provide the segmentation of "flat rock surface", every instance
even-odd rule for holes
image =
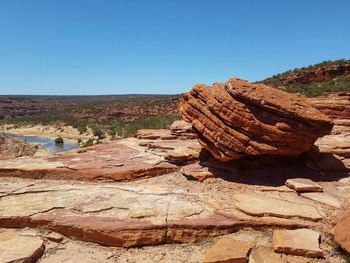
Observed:
[[[296,255],[308,257],[320,257],[323,255],[323,251],[319,247],[319,243],[320,235],[318,232],[308,229],[299,229],[295,230],[274,230],[273,235],[273,246],[275,251],[281,253]]]
[[[0,263],[21,262],[35,262],[38,258],[42,256],[45,248],[43,240],[37,237],[33,237],[20,235],[13,231],[4,231],[0,233]]]
[[[250,215],[257,216],[265,216],[267,215],[276,217],[287,218],[291,218],[296,217],[301,218],[306,220],[317,221],[321,220],[322,216],[319,212],[316,207],[306,202],[299,197],[298,196],[285,194],[284,196],[280,194],[276,195],[270,195],[250,193],[243,193],[234,195],[235,200],[237,201],[236,205],[238,209]]]
[[[344,213],[336,220],[336,224],[333,230],[335,240],[343,249],[349,253],[350,253],[350,209],[348,209],[344,211]]]
[[[211,178],[204,182],[189,181],[178,172],[157,177],[129,182],[86,182],[42,179],[40,180],[0,177],[0,233],[12,227],[19,228],[15,232],[25,232],[25,236],[36,236],[45,241],[46,251],[40,259],[40,263],[72,262],[77,258],[85,258],[87,262],[202,262],[206,251],[214,244],[216,236],[228,236],[245,243],[272,248],[272,229],[289,229],[308,228],[317,230],[325,236],[329,235],[332,223],[329,219],[335,218],[339,210],[319,202],[298,195],[293,191],[286,191],[285,186],[260,186],[226,181],[219,178]],[[320,183],[326,191],[335,195],[342,203],[348,200],[350,181],[344,177],[341,181]],[[251,213],[250,204],[243,211],[241,201],[251,196],[262,199],[258,213]],[[325,260],[317,259],[311,262],[339,262],[333,247],[323,242]],[[305,258],[298,256],[284,256],[291,262],[305,262]],[[311,211],[318,211],[316,218],[321,215],[322,219],[316,222]],[[296,204],[302,208],[296,215],[294,208]],[[285,210],[275,210],[277,206],[285,206]],[[303,207],[308,208],[309,212],[304,212]],[[36,230],[43,233],[34,234]]]
[[[11,175],[16,176],[34,178],[63,179],[94,181],[111,181],[130,180],[142,177],[149,177],[163,174],[179,170],[177,166],[165,160],[168,153],[157,149],[151,149],[146,146],[150,143],[161,144],[162,140],[158,142],[153,140],[144,140],[133,138],[128,138],[86,148],[82,148],[50,156],[34,157],[26,157],[0,161],[0,176],[7,176]],[[180,140],[169,142],[172,148],[181,151],[182,155],[175,156],[182,161],[186,162],[188,158],[196,158],[200,149],[197,147],[188,148],[189,145],[199,145],[192,141],[185,141]],[[140,144],[146,145],[143,148]]]
[[[287,259],[283,258],[281,254],[274,252],[275,251],[271,248],[267,247],[257,247],[259,248],[255,248],[250,254],[249,259],[249,263],[288,263]]]
[[[81,182],[44,180],[36,181],[17,178],[0,178],[0,227],[38,227],[57,232],[74,239],[89,241],[111,246],[133,246],[152,245],[176,242],[191,242],[233,232],[243,227],[250,227],[254,228],[269,227],[295,228],[312,226],[323,217],[317,211],[317,205],[312,201],[292,193],[262,192],[254,194],[237,189],[233,195],[231,188],[224,191],[222,187],[204,190],[201,183],[188,181],[178,173],[158,178],[142,180],[129,183],[85,183]]]
[[[328,205],[332,207],[340,209],[341,207],[341,202],[334,196],[324,193],[301,193],[302,196],[318,202]]]
[[[215,242],[215,244],[206,251],[203,261],[205,263],[215,263],[226,262],[239,263],[243,263],[247,262],[248,253],[252,246],[252,244],[240,241],[234,239],[229,237],[225,237],[220,239]]]

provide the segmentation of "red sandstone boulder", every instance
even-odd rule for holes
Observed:
[[[218,160],[227,161],[250,155],[266,155],[297,156],[311,149],[316,139],[329,133],[333,125],[328,117],[317,110],[311,104],[304,96],[292,94],[260,84],[252,84],[246,81],[238,79],[232,79],[225,83],[215,83],[212,87],[201,84],[195,85],[191,91],[183,95],[179,109],[182,116],[186,121],[191,122],[194,130],[197,134],[202,145]]]

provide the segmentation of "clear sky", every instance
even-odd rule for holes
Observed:
[[[207,83],[223,81],[234,76],[254,81],[300,66],[305,66],[326,60],[350,58],[350,0],[188,0],[0,0],[0,94],[43,94],[47,95],[74,94],[179,93],[189,90],[195,83]]]

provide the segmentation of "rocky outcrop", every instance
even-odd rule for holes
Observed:
[[[37,151],[37,147],[26,142],[6,135],[0,135],[0,160],[10,159],[13,158],[27,156],[33,156]]]
[[[193,130],[192,128],[192,124],[184,121],[182,120],[177,120],[170,126],[171,134],[183,139],[193,139],[197,138],[197,136]]]
[[[178,174],[167,175],[166,180],[160,177],[136,182],[125,182],[93,183],[66,181],[40,180],[26,180],[18,178],[0,178],[0,228],[33,228],[54,231],[72,239],[94,242],[104,245],[130,247],[182,242],[192,242],[230,233],[246,227],[257,229],[278,227],[283,228],[294,228],[309,227],[314,224],[314,212],[316,205],[293,194],[281,193],[277,195],[270,193],[259,194],[261,207],[247,208],[244,200],[250,199],[250,193],[241,193],[241,198],[223,193],[214,189],[203,190],[203,186],[185,179]],[[254,209],[258,209],[259,216],[255,216]],[[277,208],[282,205],[283,209]]]
[[[307,70],[289,74],[284,80],[284,85],[282,86],[292,83],[305,83],[320,82],[326,80],[332,79],[339,76],[342,76],[350,74],[350,63],[346,63],[342,64],[327,66],[312,68]]]
[[[333,126],[329,118],[314,108],[306,98],[300,95],[289,94],[279,90],[260,84],[251,84],[246,81],[238,79],[232,79],[225,83],[216,83],[212,86],[195,85],[189,93],[184,94],[179,107],[180,112],[185,120],[192,123],[193,129],[197,134],[202,145],[206,149],[218,160],[227,161],[250,155],[266,155],[297,156],[311,149],[316,139],[329,133]]]
[[[332,119],[350,119],[350,93],[344,92],[339,92],[335,93],[328,93],[323,95],[319,97],[316,97],[311,99],[313,106],[328,116]]]

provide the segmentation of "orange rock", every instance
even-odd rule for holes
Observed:
[[[341,216],[337,219],[335,227],[333,228],[334,238],[337,243],[345,250],[349,253],[350,253],[350,209],[347,209],[342,216]]]
[[[319,233],[309,229],[299,229],[295,230],[274,230],[273,235],[273,245],[275,252],[283,253],[287,254],[296,255],[314,258],[315,257],[319,257],[323,256],[323,251],[319,247],[319,241],[320,235]]]
[[[203,262],[208,263],[230,262],[235,263],[243,263],[247,262],[247,257],[249,250],[253,247],[250,244],[240,241],[234,239],[229,237],[225,237],[218,240],[212,247],[208,249],[205,255]]]
[[[336,93],[331,93],[325,94],[319,97],[313,98],[311,99],[312,101],[313,106],[328,116],[332,119],[350,119],[350,92],[346,93],[347,92],[340,92]],[[350,69],[350,64],[349,67]]]
[[[193,128],[197,134],[202,145],[218,160],[227,161],[250,155],[264,155],[297,156],[302,153],[310,150],[316,139],[329,133],[333,125],[328,117],[314,108],[308,99],[300,95],[291,94],[260,84],[251,84],[246,81],[238,79],[232,79],[225,83],[215,83],[212,87],[200,84],[195,86],[189,93],[184,94],[179,107],[180,112],[185,120],[192,123]]]

